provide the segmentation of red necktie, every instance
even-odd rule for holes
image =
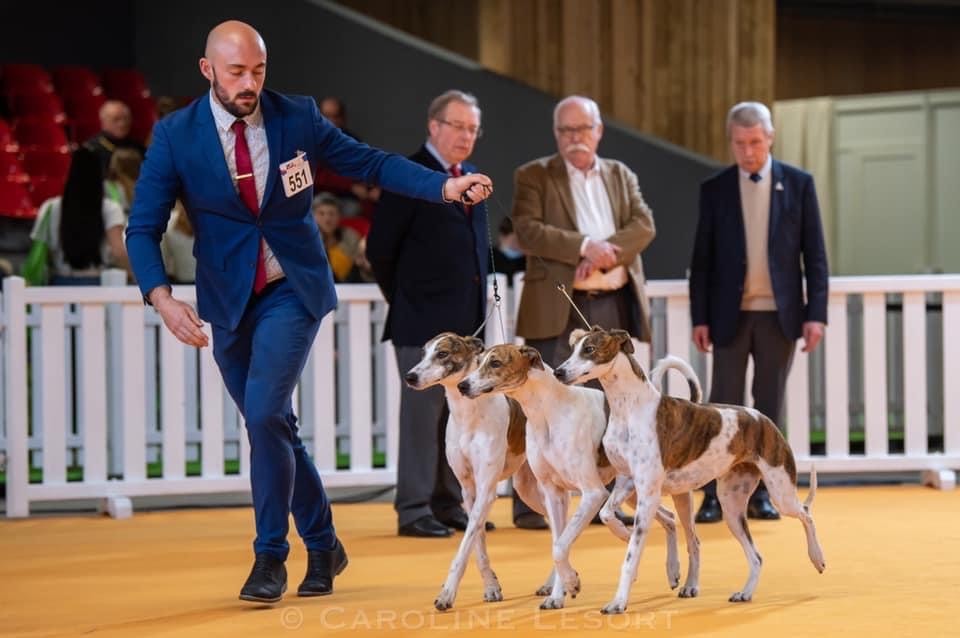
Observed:
[[[232,126],[235,136],[235,143],[236,181],[239,193],[242,200],[254,217],[258,217],[260,210],[258,200],[251,156],[245,136],[246,121],[238,118]],[[255,293],[259,293],[266,285],[266,275],[263,246],[263,242],[260,240],[253,288]]]
[[[449,172],[454,178],[462,176],[462,170],[459,164],[450,165]],[[468,216],[472,213],[472,205],[463,204],[465,214]]]

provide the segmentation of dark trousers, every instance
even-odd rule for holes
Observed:
[[[406,525],[424,516],[433,515],[443,518],[461,507],[462,498],[459,484],[446,459],[445,448],[446,425],[449,414],[443,388],[436,386],[423,390],[414,390],[401,382],[401,400],[399,420],[399,452],[395,506],[400,526]],[[422,356],[422,348],[414,346],[397,346],[395,349],[399,373],[403,375],[418,363]]]
[[[227,388],[245,420],[250,447],[251,481],[256,526],[255,553],[265,553],[285,561],[289,551],[287,538],[290,513],[308,550],[330,550],[335,546],[336,538],[329,502],[319,475],[298,434],[297,420],[293,412],[291,398],[320,324],[303,305],[287,281],[283,279],[271,285],[260,295],[251,300],[236,330],[230,331],[213,325],[213,352]]]
[[[751,392],[755,408],[772,420],[782,429],[784,399],[787,379],[795,352],[795,341],[786,337],[782,331],[775,311],[741,311],[737,331],[733,341],[722,346],[714,344],[710,402],[737,405],[744,405],[747,362],[749,357],[753,357],[754,371]],[[716,495],[716,482],[712,481],[703,487],[706,494]]]
[[[595,294],[574,290],[571,297],[591,326],[598,325],[605,329],[630,329],[632,308],[635,303],[632,286],[628,284],[618,290],[606,293]],[[563,332],[556,337],[545,339],[526,339],[525,343],[535,348],[540,352],[542,360],[551,367],[556,368],[572,354],[572,349],[569,344],[569,336],[576,328],[589,329],[571,306],[567,324]],[[513,492],[513,517],[515,521],[520,515],[533,511]],[[584,385],[601,389],[598,381],[594,380]]]

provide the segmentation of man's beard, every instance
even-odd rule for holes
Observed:
[[[248,115],[254,111],[258,105],[256,101],[249,107],[241,106],[234,101],[239,98],[251,97],[256,100],[258,96],[252,92],[243,92],[239,93],[231,100],[227,92],[217,80],[215,70],[213,70],[213,80],[212,85],[215,95],[220,103],[230,114],[239,119]]]

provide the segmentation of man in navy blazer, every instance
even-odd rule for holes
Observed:
[[[394,344],[400,375],[404,374],[420,360],[422,346],[437,334],[448,331],[463,335],[473,334],[484,319],[489,252],[486,206],[427,202],[386,192],[380,199],[367,240],[367,255],[379,286],[390,305],[383,336]],[[461,490],[444,454],[444,439],[448,412],[442,387],[418,391],[401,384],[399,452],[395,503],[399,536],[444,537],[452,534],[451,528],[466,529],[467,516],[462,507]],[[480,134],[481,111],[475,96],[451,89],[432,100],[427,112],[428,141],[409,159],[428,168],[453,174],[471,173],[476,169],[467,161]]]
[[[728,114],[727,131],[736,164],[708,179],[701,186],[699,216],[690,271],[689,289],[694,343],[702,353],[714,350],[710,402],[743,404],[747,358],[753,356],[754,369],[752,393],[755,407],[783,428],[783,398],[797,338],[804,338],[803,352],[811,352],[821,340],[827,318],[828,268],[821,220],[813,179],[808,173],[773,159],[770,153],[774,132],[769,110],[762,103],[746,102],[735,105]],[[697,522],[720,521],[723,493],[717,498],[715,481],[705,486],[705,498],[696,518]],[[779,519],[761,482],[750,501],[747,513],[752,518]]]
[[[263,89],[267,52],[261,36],[247,24],[229,20],[210,31],[199,70],[211,83],[211,92],[157,123],[137,185],[127,232],[127,246],[136,279],[147,301],[155,307],[169,330],[183,343],[199,347],[208,345],[200,318],[211,323],[214,355],[226,386],[244,418],[250,443],[252,490],[256,521],[255,562],[239,598],[256,602],[277,602],[285,592],[288,520],[291,513],[308,551],[307,573],[297,592],[301,597],[331,594],[334,576],[346,566],[347,556],[335,533],[329,504],[317,471],[299,437],[290,399],[323,316],[336,306],[336,295],[322,240],[312,214],[312,177],[321,158],[339,172],[411,196],[439,202],[467,197],[480,202],[493,188],[482,174],[453,178],[351,140],[322,117],[312,98],[283,95]],[[195,231],[197,310],[173,297],[158,247],[176,197],[182,201]]]

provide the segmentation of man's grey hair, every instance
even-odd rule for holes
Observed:
[[[596,102],[590,98],[578,95],[572,95],[562,99],[556,104],[553,114],[553,120],[554,128],[557,128],[559,113],[561,109],[571,104],[577,104],[583,108],[592,118],[595,125],[602,124],[600,110]]]
[[[430,104],[428,108],[428,121],[441,119],[448,105],[452,102],[459,102],[475,108],[479,118],[481,111],[477,98],[472,94],[459,90],[451,89],[436,97]]]
[[[321,192],[314,197],[312,203],[312,207],[315,208],[322,205],[330,205],[334,207],[342,213],[342,208],[340,200],[333,194],[329,192]]]
[[[772,135],[774,132],[770,110],[763,103],[746,101],[734,105],[730,110],[727,117],[726,130],[729,138],[734,125],[746,128],[750,128],[758,124],[762,125],[763,129],[767,134]]]

